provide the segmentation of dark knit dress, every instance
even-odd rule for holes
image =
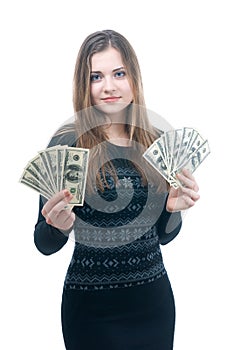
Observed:
[[[179,213],[169,214],[165,208],[167,193],[157,192],[153,185],[143,185],[140,176],[128,154],[129,148],[117,146],[109,144],[109,149],[118,177],[117,184],[109,173],[105,174],[109,185],[104,192],[97,192],[96,196],[86,194],[84,207],[73,207],[77,217],[71,237],[74,241],[74,252],[65,279],[62,300],[62,327],[66,350],[173,350],[173,343],[175,319],[174,299],[170,283],[164,266],[160,248],[160,244],[165,244],[171,241],[178,233],[181,227],[181,217]],[[67,242],[68,237],[55,228],[47,224],[41,214],[43,201],[41,198],[38,221],[35,227],[34,237],[37,248],[44,254],[48,255],[56,252]]]

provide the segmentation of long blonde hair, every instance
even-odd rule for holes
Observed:
[[[75,66],[73,82],[73,103],[75,115],[75,128],[78,136],[76,146],[90,149],[90,163],[93,164],[98,158],[101,165],[105,157],[105,143],[108,139],[105,129],[105,117],[102,113],[92,106],[91,100],[90,89],[91,61],[93,55],[106,49],[110,46],[118,50],[121,55],[122,59],[132,91],[133,97],[133,101],[127,108],[127,121],[125,127],[126,134],[128,135],[130,141],[135,141],[135,144],[140,144],[146,148],[150,146],[155,139],[159,136],[159,132],[149,121],[145,104],[143,89],[142,78],[138,60],[135,52],[131,45],[125,37],[116,31],[110,30],[105,30],[92,33],[85,39],[79,50]],[[106,166],[116,179],[116,174],[111,162],[107,164],[103,165],[101,173],[105,184],[105,174]],[[103,190],[103,182],[98,171],[97,175],[97,186]],[[144,182],[145,176],[142,170],[138,169],[141,174]],[[88,178],[86,183],[89,185]]]

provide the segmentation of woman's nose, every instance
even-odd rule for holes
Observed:
[[[114,91],[116,90],[116,88],[114,80],[112,77],[106,77],[104,81],[104,90],[105,92]]]

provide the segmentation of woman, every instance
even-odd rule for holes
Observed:
[[[179,233],[181,226],[181,211],[193,206],[199,198],[197,184],[193,176],[186,170],[182,170],[178,177],[183,186],[178,189],[172,187],[143,159],[142,154],[162,132],[150,124],[145,105],[140,70],[136,55],[128,41],[120,34],[110,29],[90,34],[85,40],[80,49],[75,67],[73,100],[76,117],[74,122],[61,128],[51,140],[50,145],[63,144],[90,149],[89,169],[84,203],[83,207],[68,207],[73,195],[65,189],[46,202],[41,196],[39,215],[34,234],[36,247],[45,255],[54,253],[65,245],[69,237],[74,237],[75,243],[74,252],[65,279],[62,302],[62,324],[65,346],[69,350],[111,350],[168,350],[173,348],[175,317],[174,299],[170,283],[163,262],[159,244],[167,244]]]

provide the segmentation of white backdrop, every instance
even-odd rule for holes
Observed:
[[[142,70],[147,105],[170,122],[174,127],[193,126],[209,139],[211,154],[196,172],[196,177],[200,187],[201,200],[186,215],[180,236],[170,244],[162,248],[165,262],[172,284],[176,301],[177,315],[175,339],[175,350],[219,349],[234,350],[233,327],[234,302],[232,236],[234,231],[232,225],[233,170],[231,150],[233,135],[231,124],[234,114],[234,57],[233,42],[234,26],[232,1],[202,0],[191,1],[185,0],[146,1],[142,2],[120,0],[116,3],[105,0],[80,2],[69,0],[12,1],[1,2],[0,15],[1,51],[0,59],[1,117],[1,220],[2,224],[0,252],[1,264],[1,303],[0,307],[1,327],[0,348],[6,350],[18,349],[49,350],[64,350],[60,321],[60,306],[63,282],[74,244],[70,241],[62,250],[50,257],[44,256],[37,251],[33,243],[33,232],[38,210],[38,195],[18,182],[24,166],[37,152],[45,147],[55,129],[72,116],[72,82],[74,66],[79,46],[87,35],[94,31],[102,29],[115,29],[127,37],[137,52]]]

